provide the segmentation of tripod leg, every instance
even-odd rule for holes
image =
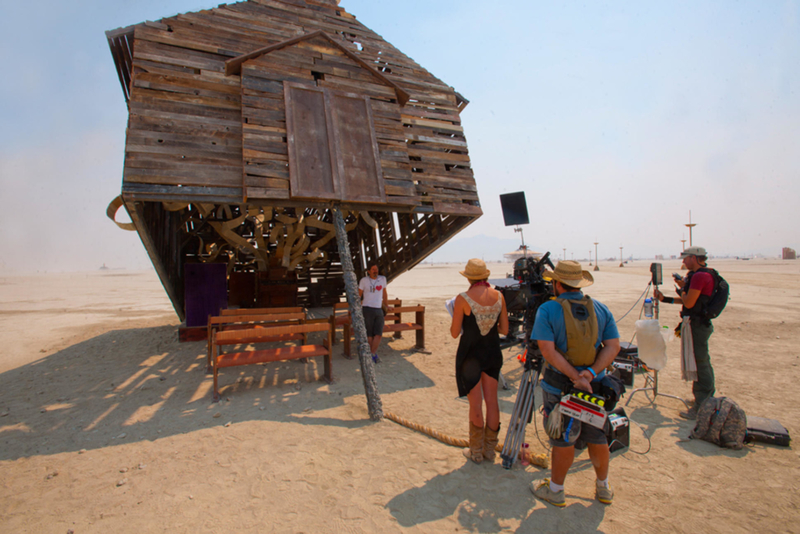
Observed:
[[[501,452],[502,466],[506,469],[510,469],[517,458],[523,442],[525,433],[525,428],[534,403],[535,393],[535,384],[538,378],[538,372],[529,370],[524,373],[509,425],[502,453]]]
[[[499,374],[499,381],[501,386],[503,390],[508,390],[509,388],[508,384],[503,375],[501,371]]]
[[[522,412],[522,406],[526,400],[529,381],[527,370],[523,375],[515,402],[507,429],[506,437],[504,442],[503,451],[501,452],[502,464],[504,468],[510,469],[514,461],[515,456],[514,452],[514,445],[516,441],[516,434],[518,430],[520,422],[520,416]]]

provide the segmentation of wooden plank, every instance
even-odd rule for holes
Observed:
[[[224,368],[249,364],[264,363],[287,360],[329,355],[329,350],[320,345],[302,345],[295,347],[280,347],[272,349],[225,353],[218,356],[216,362],[216,368]]]
[[[289,184],[288,179],[275,178],[269,177],[245,175],[245,185],[250,191],[252,188],[259,189],[266,189],[286,191],[288,192],[289,188]]]
[[[289,174],[288,165],[282,162],[273,162],[270,164],[259,164],[245,163],[245,173],[252,176],[261,176],[277,178],[282,178],[289,179]]]
[[[409,157],[413,157],[420,158],[420,161],[427,162],[456,163],[464,163],[468,164],[470,160],[468,154],[463,154],[452,152],[446,152],[428,147],[424,145],[416,144],[408,147],[408,153]]]
[[[251,199],[275,199],[277,200],[290,198],[288,189],[284,190],[261,188],[251,187],[247,187],[247,197]]]
[[[164,104],[169,104],[173,103],[186,105],[201,106],[205,108],[229,110],[239,110],[241,106],[239,95],[226,95],[221,98],[213,96],[204,96],[194,92],[189,93],[173,92],[161,90],[152,90],[148,88],[142,87],[135,83],[131,99],[140,102],[158,102]]]
[[[190,51],[176,47],[144,40],[136,39],[134,43],[134,57],[137,59],[149,60],[159,63],[179,65],[185,67],[190,67],[209,70],[217,72],[224,72],[224,62],[227,56],[196,51]]]
[[[461,215],[468,215],[478,217],[483,213],[480,207],[462,203],[461,204],[437,202],[433,203],[434,208],[437,213]]]
[[[241,172],[237,173],[233,178],[221,176],[210,177],[200,177],[193,175],[184,175],[172,176],[162,174],[156,171],[152,171],[145,173],[140,169],[136,169],[125,172],[123,185],[136,183],[145,184],[186,186],[226,187],[231,188],[241,186]]]
[[[277,161],[289,161],[288,155],[285,153],[274,153],[264,152],[256,150],[252,150],[245,148],[243,151],[243,158],[248,159],[274,160]]]
[[[185,115],[214,120],[219,119],[230,122],[226,124],[235,124],[237,128],[241,127],[241,112],[239,106],[233,107],[226,106],[222,107],[189,102],[179,102],[162,99],[163,94],[158,92],[150,92],[146,96],[143,89],[138,89],[132,93],[130,103],[131,108],[134,112],[151,116],[156,112],[171,113],[179,115]]]

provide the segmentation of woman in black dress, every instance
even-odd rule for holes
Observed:
[[[502,294],[491,288],[487,281],[490,273],[481,259],[471,259],[460,273],[470,281],[470,288],[456,297],[454,305],[451,332],[454,339],[461,335],[456,358],[456,377],[459,396],[467,396],[469,403],[469,448],[464,450],[464,455],[478,464],[483,460],[494,461],[500,426],[497,390],[499,374],[503,361],[498,334],[507,335],[509,326],[506,306]],[[484,402],[486,406],[485,426],[483,411]]]

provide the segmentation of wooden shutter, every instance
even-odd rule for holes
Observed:
[[[368,96],[340,92],[329,89],[284,82],[286,107],[287,135],[291,196],[299,198],[311,198],[334,199],[353,202],[385,202],[385,196],[379,155],[372,117],[370,101]]]
[[[361,202],[381,202],[385,200],[382,174],[378,149],[372,118],[370,100],[368,96],[344,94],[330,91],[328,100],[331,104],[331,116],[333,124],[335,154],[337,155],[339,186],[342,200]]]
[[[334,178],[335,165],[331,158],[331,143],[328,127],[330,121],[326,119],[325,95],[321,88],[285,83],[285,94],[290,183],[292,197],[301,197],[335,199],[339,197]]]

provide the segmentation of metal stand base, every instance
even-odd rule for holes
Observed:
[[[689,409],[689,405],[683,398],[669,394],[659,393],[658,388],[658,370],[653,370],[651,375],[649,370],[646,370],[645,377],[645,387],[635,389],[631,392],[625,405],[628,406],[635,393],[642,391],[646,392],[651,390],[653,393],[653,398],[651,402],[655,402],[657,396],[667,397],[679,400],[686,406],[687,410]]]
[[[526,369],[521,379],[519,389],[508,426],[507,432],[501,456],[503,468],[510,469],[517,458],[524,442],[525,428],[531,416],[535,397],[535,386],[540,374],[538,370],[533,369],[530,365],[526,364]]]

